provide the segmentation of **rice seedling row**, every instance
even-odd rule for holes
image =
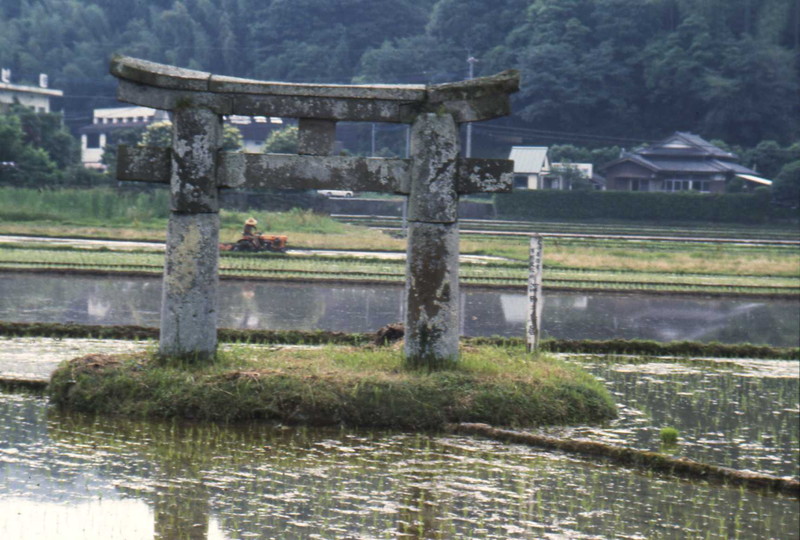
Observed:
[[[784,295],[800,295],[800,278],[658,273],[573,270],[547,267],[544,279],[548,286],[612,289],[619,287],[630,289],[704,290],[709,291],[764,293]],[[326,257],[221,257],[220,268],[223,275],[284,277],[308,279],[372,280],[401,282],[404,278],[404,261],[345,258],[330,260]],[[161,273],[163,268],[163,254],[148,252],[117,252],[85,250],[0,249],[0,267],[11,269],[30,268],[67,270],[71,269],[126,272]],[[461,265],[461,278],[468,283],[481,283],[521,287],[527,284],[528,272],[526,265],[519,263],[466,263]]]
[[[779,253],[794,252],[798,249],[796,245],[766,245],[721,243],[715,242],[696,242],[690,243],[667,240],[656,240],[589,238],[563,238],[545,237],[544,242],[545,246],[558,246],[569,247],[574,246],[610,249],[617,248],[657,251],[687,251],[713,249],[721,249],[734,252],[761,253]],[[477,234],[463,233],[462,238],[471,242],[478,243],[495,244],[499,242],[520,245],[528,245],[528,237],[502,237],[484,234]]]

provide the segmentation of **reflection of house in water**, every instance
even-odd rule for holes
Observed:
[[[528,316],[528,299],[526,295],[516,294],[499,294],[505,320],[510,323],[526,323]],[[544,295],[542,304],[546,307],[549,303],[553,306],[557,306],[562,309],[586,310],[589,305],[589,296],[582,294],[577,295],[568,295],[550,296]]]
[[[105,320],[111,310],[111,303],[95,296],[90,296],[87,301],[87,310],[90,321],[101,321]]]

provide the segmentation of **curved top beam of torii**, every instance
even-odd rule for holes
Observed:
[[[118,100],[164,110],[173,110],[188,104],[208,108],[219,114],[233,114],[249,116],[277,116],[338,121],[354,121],[411,123],[419,114],[427,112],[442,112],[451,114],[456,122],[472,122],[508,115],[510,111],[509,95],[519,90],[519,73],[513,69],[492,76],[436,85],[341,85],[274,82],[229,77],[171,66],[125,56],[114,56],[110,64],[110,73],[119,79]]]

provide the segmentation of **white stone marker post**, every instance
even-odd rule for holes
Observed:
[[[538,350],[539,346],[542,308],[543,303],[542,292],[542,272],[543,244],[542,237],[538,235],[533,235],[530,240],[529,276],[528,287],[528,318],[526,322],[526,337],[527,351],[532,352]]]

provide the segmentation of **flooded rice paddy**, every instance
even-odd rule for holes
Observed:
[[[543,335],[563,339],[632,339],[714,341],[725,343],[750,343],[777,346],[797,346],[800,341],[800,301],[741,298],[719,298],[666,295],[553,292],[544,294]],[[387,324],[403,320],[402,287],[390,285],[376,286],[266,281],[222,281],[220,289],[220,326],[228,328],[256,328],[276,330],[323,330],[345,332],[372,332]],[[86,324],[128,324],[158,326],[161,297],[161,279],[155,278],[93,277],[0,273],[0,319],[21,322],[70,322]],[[461,334],[471,336],[524,336],[527,313],[527,294],[510,291],[463,288],[461,294],[463,317]]]
[[[583,438],[659,452],[726,467],[800,479],[800,389],[798,385],[800,365],[797,361],[743,360],[719,361],[695,361],[689,364],[665,361],[631,364],[620,358],[612,363],[588,357],[580,364],[604,382],[618,404],[619,418],[608,426],[552,429],[549,433],[576,438]],[[660,430],[665,427],[676,428],[679,433],[679,444],[666,448],[660,441]]]
[[[498,538],[795,538],[800,522],[800,503],[795,499],[664,477],[530,448],[461,436],[309,429],[259,425],[228,426],[146,422],[62,414],[49,409],[43,398],[0,393],[0,538],[178,538],[193,530],[191,538]],[[660,450],[715,464],[798,478],[798,364],[794,362],[742,361],[676,363],[669,361],[635,363],[621,359],[614,363],[584,357],[576,359],[606,382],[620,406],[620,419],[606,426],[564,429],[571,436],[594,438],[644,449]],[[677,428],[681,436],[676,449],[659,448],[658,430],[666,425]]]

